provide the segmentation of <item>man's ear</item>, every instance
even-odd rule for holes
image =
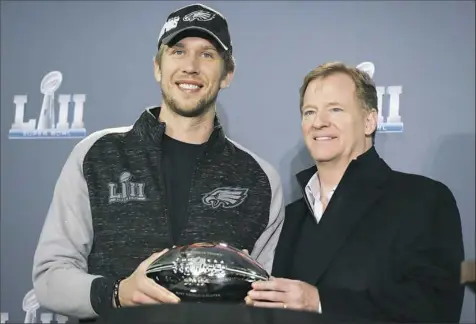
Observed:
[[[161,71],[158,63],[156,59],[156,57],[153,58],[154,68],[154,76],[157,82],[160,83],[161,79]]]
[[[220,83],[220,87],[221,89],[228,88],[230,85],[233,79],[234,75],[234,71],[232,72],[228,72],[225,76]]]
[[[371,111],[369,112],[367,112],[365,119],[365,133],[368,137],[369,136],[374,133],[374,132],[377,128],[378,118],[378,113],[376,109],[371,109]]]

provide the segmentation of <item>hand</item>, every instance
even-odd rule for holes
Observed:
[[[167,249],[160,252],[152,254],[148,259],[144,260],[130,276],[122,281],[119,286],[119,300],[122,306],[131,306],[147,304],[170,303],[177,303],[181,300],[177,296],[147,277],[145,273],[150,264],[163,254],[169,250]]]
[[[252,290],[248,292],[248,296],[245,298],[246,304],[258,307],[285,308],[317,312],[319,305],[319,294],[317,288],[304,282],[300,281],[282,278],[277,278],[271,277],[270,281],[257,281],[252,284]]]

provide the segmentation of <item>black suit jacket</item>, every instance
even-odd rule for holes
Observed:
[[[459,322],[465,289],[459,283],[460,265],[464,257],[461,223],[458,209],[453,195],[444,184],[422,176],[393,171],[378,155],[373,147],[357,159],[351,162],[328,205],[318,225],[314,219],[303,189],[316,170],[315,166],[297,175],[304,197],[286,206],[285,220],[275,256],[272,274],[277,277],[283,277],[300,280],[316,286],[319,292],[323,312],[338,319],[355,320],[372,320],[402,322]]]

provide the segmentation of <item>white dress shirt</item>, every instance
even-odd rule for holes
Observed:
[[[318,173],[316,172],[311,178],[307,184],[305,188],[305,192],[309,202],[313,211],[314,216],[318,224],[321,219],[324,211],[324,207],[320,200],[321,198],[320,181],[319,183]],[[327,199],[328,203],[335,191],[336,187],[334,187],[331,191],[326,194]]]
[[[307,184],[305,188],[305,192],[308,200],[312,209],[313,213],[317,223],[319,223],[321,219],[324,212],[324,207],[321,201],[321,191],[320,184],[317,171],[311,178]],[[331,191],[326,194],[328,204],[332,196],[335,191],[336,187],[334,187]],[[322,309],[320,300],[319,301],[318,312],[322,314]]]

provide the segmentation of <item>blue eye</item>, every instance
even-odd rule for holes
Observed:
[[[304,112],[304,115],[307,116],[315,112],[312,110],[308,110]]]
[[[181,50],[175,50],[171,53],[174,54],[181,54],[184,52]]]
[[[337,112],[342,111],[342,109],[337,107],[335,107],[331,109],[333,112]]]

